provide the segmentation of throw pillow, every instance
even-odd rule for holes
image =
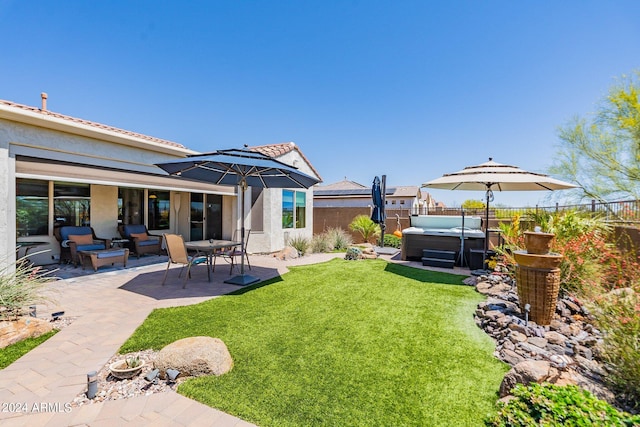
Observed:
[[[88,245],[93,244],[93,236],[89,234],[85,235],[69,235],[69,240],[73,241],[78,245]]]
[[[133,239],[137,238],[139,242],[140,241],[143,241],[148,240],[148,235],[145,233],[131,233],[130,236]]]

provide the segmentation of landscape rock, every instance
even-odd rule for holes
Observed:
[[[287,260],[296,259],[300,256],[298,252],[295,248],[291,246],[288,246],[283,249],[275,254],[274,255],[277,259],[285,261]]]
[[[16,320],[9,320],[0,322],[0,348],[4,348],[10,345],[28,338],[34,338],[49,332],[53,329],[53,325],[48,321],[34,317],[26,316],[24,317],[20,317]]]
[[[505,376],[500,386],[500,397],[503,397],[509,394],[512,388],[517,384],[527,385],[531,383],[540,383],[545,382],[548,378],[558,375],[558,371],[552,367],[550,363],[546,361],[524,361],[515,365]]]
[[[516,283],[509,276],[492,274],[476,277],[476,290],[488,297],[486,301],[479,303],[475,312],[475,323],[496,341],[495,356],[515,368],[506,375],[501,388],[501,396],[506,393],[518,382],[525,383],[545,381],[556,384],[575,384],[592,392],[597,396],[611,403],[615,403],[615,396],[607,388],[604,383],[606,371],[604,364],[600,359],[602,338],[602,333],[589,322],[592,318],[579,300],[571,296],[560,296],[554,317],[548,326],[544,326],[528,320],[518,305]],[[616,296],[626,296],[630,292],[626,290],[616,290]]]
[[[179,371],[181,376],[193,376],[214,375],[219,376],[231,370],[233,366],[233,361],[229,352],[223,341],[218,338],[214,338],[201,336],[185,338],[174,342],[164,347],[158,354],[154,362],[155,367],[160,370],[161,377],[164,378],[167,369],[174,369]]]

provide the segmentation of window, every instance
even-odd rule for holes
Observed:
[[[143,203],[144,193],[143,189],[131,188],[118,188],[118,224],[129,224],[134,225],[143,224]]]
[[[16,179],[16,229],[19,237],[33,235],[47,235],[49,231],[48,224],[49,212],[48,181],[24,179]]]
[[[150,190],[148,196],[148,229],[158,230],[169,229],[170,223],[170,191],[160,191]]]
[[[296,201],[295,210],[295,220],[296,228],[304,228],[306,225],[306,193],[302,192],[295,192],[295,203]]]
[[[67,225],[76,226],[86,226],[90,225],[90,188],[89,184],[58,182],[54,182],[54,204],[55,226],[62,226]]]
[[[282,224],[283,228],[294,228],[304,228],[306,225],[306,192],[301,192],[289,190],[283,190],[282,196],[283,200],[282,205]]]

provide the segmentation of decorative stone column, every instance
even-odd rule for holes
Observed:
[[[562,259],[562,255],[550,252],[550,248],[555,235],[548,233],[539,233],[525,232],[525,241],[526,251],[514,251],[513,254],[517,264],[516,273],[516,285],[520,308],[524,312],[529,306],[529,319],[540,325],[549,325],[555,312],[560,285],[560,271],[559,266]]]

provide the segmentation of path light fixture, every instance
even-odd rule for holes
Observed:
[[[87,374],[87,392],[86,394],[89,399],[94,399],[97,393],[98,382],[97,377],[97,371],[92,371]]]
[[[148,373],[145,377],[145,378],[147,381],[157,383],[157,379],[159,375],[159,369],[154,369]]]
[[[168,369],[166,370],[167,382],[175,382],[176,378],[179,376],[180,372],[180,371],[173,369]]]
[[[52,318],[53,321],[58,320],[59,320],[60,317],[64,315],[65,312],[63,311],[59,311],[51,314]]]

